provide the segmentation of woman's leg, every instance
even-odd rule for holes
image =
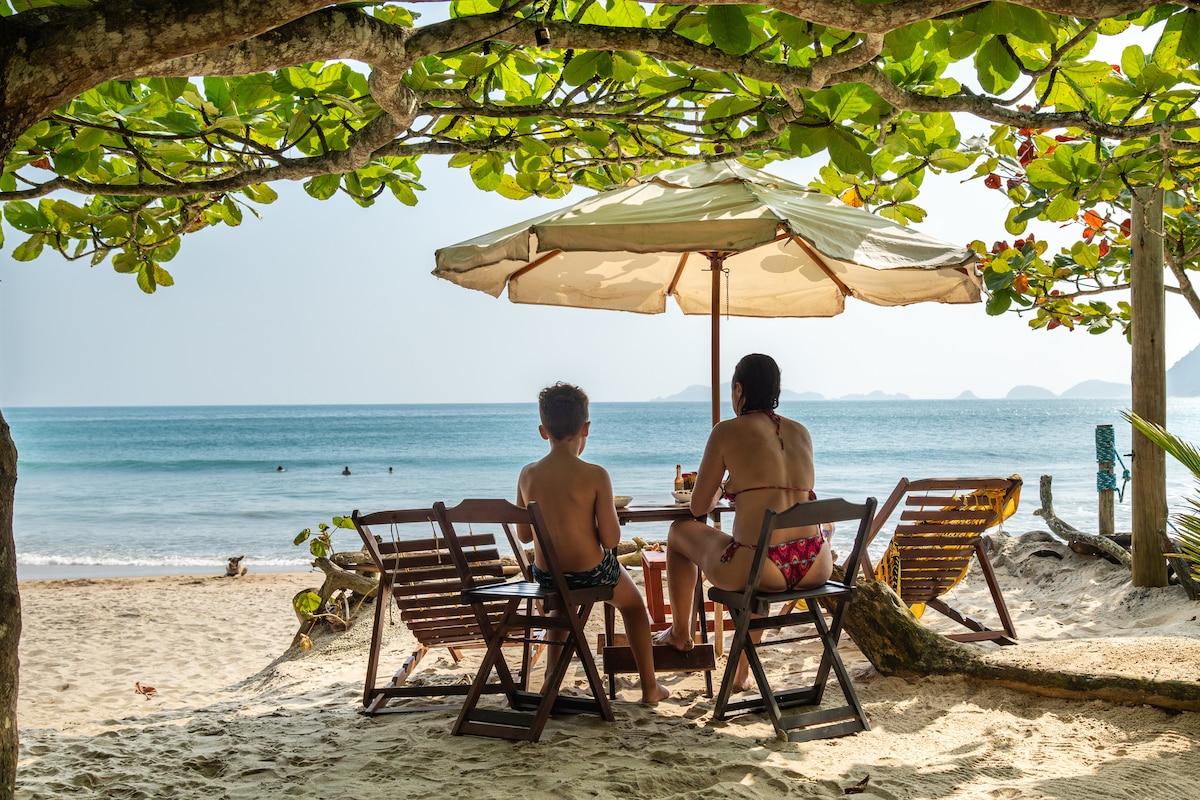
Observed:
[[[693,600],[701,568],[709,574],[720,561],[720,555],[733,539],[729,535],[696,520],[685,520],[672,523],[668,535],[666,558],[666,570],[672,621],[671,626],[654,637],[657,644],[668,644],[680,650],[690,650],[694,645],[693,634],[697,609],[693,609]]]

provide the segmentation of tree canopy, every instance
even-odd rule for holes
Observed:
[[[275,198],[272,181],[296,180],[318,200],[343,191],[365,206],[388,194],[409,205],[418,201],[421,155],[440,154],[469,171],[478,188],[512,197],[564,195],[574,185],[600,188],[645,172],[724,154],[757,164],[801,156],[826,160],[819,188],[903,222],[923,219],[919,194],[927,172],[962,172],[1008,194],[1013,204],[1007,229],[1019,238],[1030,220],[1079,221],[1086,236],[1065,257],[1050,260],[1038,241],[981,245],[994,312],[1027,307],[1038,313],[1033,324],[1112,326],[1123,309],[1085,300],[1090,290],[1123,282],[1127,253],[1120,212],[1131,184],[1167,187],[1181,239],[1171,256],[1181,278],[1195,261],[1191,204],[1200,123],[1193,108],[1200,86],[1200,3],[1033,0],[1014,2],[787,0],[759,4],[655,5],[616,0],[402,2],[196,2],[192,0],[0,0],[4,165],[0,188],[13,258],[31,260],[46,248],[134,275],[147,293],[173,282],[167,267],[186,235],[217,224],[234,225]],[[991,137],[964,138],[958,127],[965,116],[994,125]]]

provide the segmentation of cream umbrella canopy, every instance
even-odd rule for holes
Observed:
[[[980,280],[972,251],[933,238],[778,177],[731,160],[702,163],[635,179],[560,210],[438,250],[434,275],[498,297],[506,290],[512,302],[663,314],[670,295],[684,314],[709,314],[712,318],[712,423],[719,421],[719,316],[774,317],[832,317],[842,312],[847,295],[880,306],[901,306],[919,302],[972,303],[980,301]]]

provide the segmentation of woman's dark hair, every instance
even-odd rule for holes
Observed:
[[[742,413],[751,411],[770,410],[777,408],[781,389],[781,374],[777,363],[769,356],[762,354],[750,354],[743,357],[735,368],[732,379],[734,384],[741,384],[744,401]]]
[[[542,424],[551,438],[555,440],[561,440],[577,434],[588,420],[588,397],[579,387],[560,382],[545,388],[539,393],[539,411]]]

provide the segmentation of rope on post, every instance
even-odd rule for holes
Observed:
[[[1095,434],[1096,458],[1099,465],[1097,476],[1097,492],[1116,491],[1120,500],[1123,502],[1123,493],[1131,477],[1130,471],[1116,451],[1113,425],[1096,425]],[[1116,478],[1113,467],[1115,463],[1120,463],[1122,467],[1122,486],[1117,489]]]

